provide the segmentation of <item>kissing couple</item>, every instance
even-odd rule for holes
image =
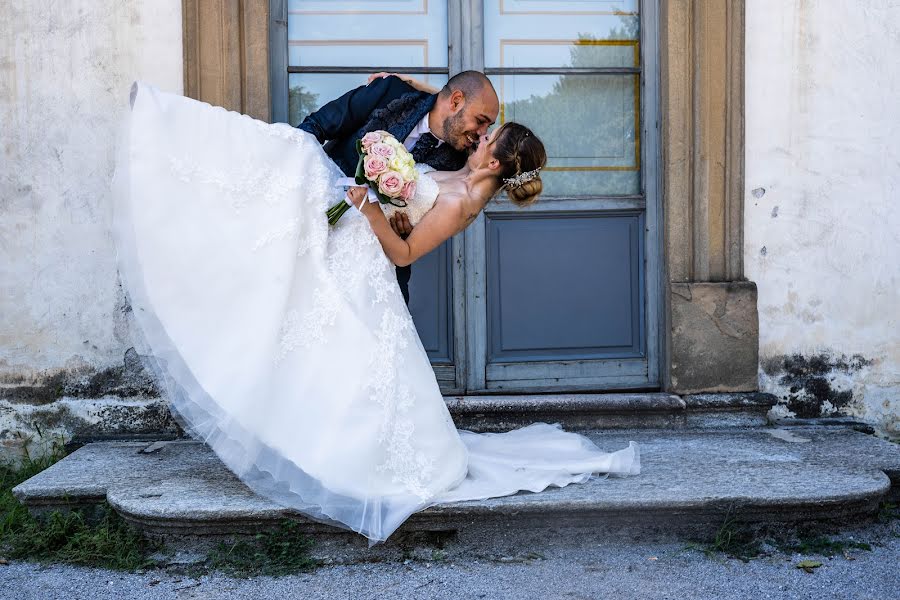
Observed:
[[[548,160],[542,142],[528,127],[509,121],[489,132],[499,113],[499,98],[484,74],[466,70],[437,91],[414,79],[381,73],[306,117],[299,127],[265,122],[137,82],[133,85],[114,177],[114,231],[120,271],[141,334],[137,344],[148,356],[175,415],[190,435],[205,442],[250,489],[315,521],[358,532],[374,544],[385,541],[411,514],[439,503],[490,498],[641,472],[638,444],[606,452],[581,434],[564,430],[559,423],[537,422],[505,433],[480,433],[456,429],[408,309],[409,265],[472,223],[484,206],[501,191],[517,206],[534,203],[542,190],[540,172]],[[388,202],[359,157],[374,149],[417,182],[406,203]],[[332,225],[326,215],[350,176],[354,181],[343,200],[354,208]]]

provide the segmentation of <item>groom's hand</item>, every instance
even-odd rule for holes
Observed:
[[[389,220],[393,229],[401,239],[406,239],[411,232],[412,226],[406,214],[397,211]]]

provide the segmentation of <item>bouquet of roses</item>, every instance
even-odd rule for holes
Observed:
[[[359,158],[355,175],[355,182],[361,186],[366,185],[370,186],[381,203],[404,208],[415,195],[419,172],[415,168],[415,161],[410,153],[393,135],[386,131],[380,130],[367,133],[355,143]],[[349,200],[343,200],[328,209],[327,214],[330,225],[334,225],[338,220],[350,207]]]

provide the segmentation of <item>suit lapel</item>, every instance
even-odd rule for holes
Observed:
[[[389,132],[401,142],[405,139],[422,118],[431,110],[436,100],[436,95],[429,95],[418,92],[413,92],[396,99],[384,107],[373,111],[371,118],[359,132],[356,138],[367,132],[377,130],[385,130]]]
[[[402,143],[422,119],[426,114],[430,112],[436,101],[436,95],[429,95],[420,102],[416,103],[407,115],[400,115],[401,118],[393,125],[388,130]]]

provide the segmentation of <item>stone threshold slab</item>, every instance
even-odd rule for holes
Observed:
[[[538,420],[562,423],[564,427],[577,430],[654,428],[751,427],[767,425],[768,410],[777,403],[777,397],[766,393],[729,393],[688,395],[683,397],[663,392],[637,393],[498,395],[444,396],[445,401],[457,427],[478,431],[507,431]]]
[[[900,497],[900,446],[847,428],[768,428],[674,431],[651,429],[585,432],[600,448],[611,451],[622,448],[632,439],[641,446],[642,474],[628,477],[613,476],[536,493],[522,492],[511,496],[438,505],[415,514],[395,533],[448,532],[487,536],[499,531],[506,535],[525,529],[587,528],[603,534],[619,531],[635,537],[717,527],[727,513],[738,523],[792,523],[811,520],[848,522],[873,517],[882,499]],[[12,490],[17,498],[35,512],[106,501],[126,519],[149,534],[168,539],[228,536],[254,533],[287,517],[298,519],[308,533],[336,534],[358,538],[362,536],[317,523],[251,493],[204,444],[193,441],[154,442],[104,442],[89,444]]]

